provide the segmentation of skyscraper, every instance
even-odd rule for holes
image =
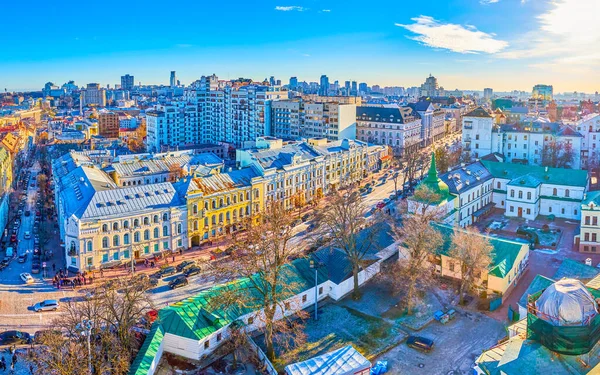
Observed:
[[[298,81],[297,77],[290,77],[289,84],[289,89],[293,90],[297,89],[298,85]]]
[[[365,82],[359,84],[359,92],[362,96],[363,95],[368,93],[368,87],[367,83],[363,83]]]
[[[484,88],[484,99],[488,100],[492,98],[493,94],[493,89],[491,88]]]
[[[134,76],[127,74],[123,76],[121,76],[121,89],[124,90],[132,90],[134,85]]]
[[[438,88],[439,89],[437,78],[433,76],[430,73],[430,75],[426,80],[421,86],[421,91],[420,95],[429,97],[434,96],[438,96],[439,94]]]
[[[549,101],[553,100],[553,87],[552,85],[548,85],[538,84],[533,87],[532,94],[532,98],[534,99],[545,100]]]
[[[320,79],[319,95],[323,96],[327,96],[329,91],[329,80],[327,76],[326,75],[322,75]]]
[[[357,96],[358,93],[357,88],[357,83],[356,81],[352,81],[351,84],[350,96]]]
[[[176,74],[176,72],[175,71],[171,71],[170,76],[170,85],[171,87],[175,87],[177,83]]]
[[[275,86],[275,77],[273,76],[271,76],[269,80],[269,84],[272,86]]]

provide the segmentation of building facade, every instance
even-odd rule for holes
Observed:
[[[410,107],[387,107],[361,106],[356,108],[356,138],[361,141],[382,145],[386,145],[392,148],[396,154],[401,155],[405,152],[412,152],[416,151],[420,148],[422,123],[419,115]]]
[[[103,137],[108,138],[119,138],[120,122],[119,115],[114,112],[105,112],[99,114],[98,119],[98,134]]]

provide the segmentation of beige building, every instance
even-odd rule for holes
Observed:
[[[98,132],[100,136],[107,138],[119,138],[120,120],[118,114],[113,112],[105,112],[99,114],[98,123]]]
[[[580,252],[593,253],[600,253],[600,191],[595,191],[586,194],[585,198],[581,204],[581,210],[580,233],[575,239],[576,243]]]

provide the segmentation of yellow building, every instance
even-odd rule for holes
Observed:
[[[188,231],[192,246],[197,246],[202,242],[242,230],[250,217],[254,221],[258,220],[258,215],[264,208],[264,180],[252,167],[230,172],[192,179],[187,190],[188,220]]]

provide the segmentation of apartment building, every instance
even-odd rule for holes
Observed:
[[[436,108],[430,101],[420,101],[416,103],[409,103],[408,105],[419,114],[421,121],[421,132],[420,137],[422,146],[425,147],[430,145],[434,142],[444,137],[445,133],[445,128],[444,123],[445,117],[445,113],[442,109]]]
[[[94,106],[105,107],[106,105],[106,90],[97,83],[88,83],[86,89],[81,91],[80,96],[80,100],[81,106],[96,105]]]
[[[120,122],[119,115],[114,112],[101,112],[98,117],[98,134],[103,137],[108,138],[119,138]]]
[[[180,102],[174,102],[170,104],[160,105],[156,105],[154,109],[146,112],[147,140],[147,147],[150,152],[159,152],[173,148],[194,144],[203,143],[203,129],[201,126],[197,105]]]
[[[422,123],[419,114],[410,107],[401,107],[395,106],[391,107],[375,106],[361,106],[356,108],[356,136],[358,140],[365,142],[382,145],[386,145],[392,148],[395,154],[401,155],[405,152],[414,152],[420,148]]]
[[[585,116],[579,120],[574,122],[566,122],[571,126],[579,133],[582,135],[581,146],[581,164],[582,168],[592,168],[600,166],[600,114],[593,113]]]

